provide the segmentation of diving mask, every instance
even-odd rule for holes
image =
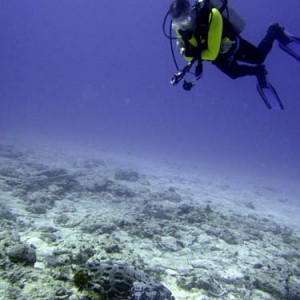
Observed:
[[[192,19],[190,15],[191,14],[188,14],[183,16],[179,18],[177,18],[172,20],[172,29],[175,30],[185,29],[190,26]]]

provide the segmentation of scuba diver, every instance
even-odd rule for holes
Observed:
[[[274,88],[268,80],[266,68],[263,64],[268,54],[272,48],[274,41],[277,40],[281,49],[285,50],[289,54],[300,62],[300,39],[292,36],[282,27],[277,23],[273,24],[269,27],[265,36],[257,47],[242,38],[240,34],[245,27],[245,22],[237,12],[229,5],[227,0],[199,0],[192,6],[188,0],[173,0],[164,21],[164,33],[170,40],[172,51],[174,61],[178,71],[171,80],[171,84],[175,85],[181,81],[187,73],[189,73],[194,63],[197,63],[194,74],[196,79],[191,82],[184,80],[183,88],[189,91],[201,76],[203,70],[202,61],[210,61],[223,72],[233,79],[245,76],[256,76],[258,80],[257,88],[263,100],[268,108],[275,108],[283,109],[282,103]],[[179,69],[174,54],[172,42],[175,38],[176,44],[179,51],[189,63],[180,71]],[[171,19],[169,36],[165,31],[165,25],[168,15]],[[176,38],[172,36],[172,30],[176,31]]]

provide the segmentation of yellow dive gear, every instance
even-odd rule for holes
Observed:
[[[214,61],[219,53],[222,38],[223,24],[222,16],[220,12],[215,8],[213,8],[210,13],[208,21],[209,21],[208,31],[207,36],[207,42],[201,36],[200,38],[200,42],[207,45],[206,48],[201,51],[201,59],[204,60]],[[194,35],[187,41],[195,50],[198,46],[197,38],[199,38]],[[179,41],[184,47],[184,42],[179,30],[177,30],[176,33]],[[190,61],[194,58],[187,56],[183,55],[187,61]]]

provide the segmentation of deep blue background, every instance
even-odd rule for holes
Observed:
[[[180,86],[174,87],[168,83],[175,70],[172,61],[168,42],[162,34],[162,21],[171,1],[140,1],[136,0],[116,1],[82,0],[0,0],[0,129],[2,133],[41,136],[51,139],[75,140],[83,144],[93,143],[105,148],[121,149],[146,158],[156,157],[170,159],[199,166],[205,165],[225,172],[254,173],[300,180],[300,64],[281,51],[276,44],[266,61],[270,79],[280,94],[286,106],[286,110],[282,112],[268,111],[255,91],[256,79],[249,77],[232,81],[208,63],[204,67],[204,75],[191,92],[183,91]],[[278,21],[290,31],[300,36],[300,0],[273,1],[269,0],[231,1],[248,22],[243,36],[256,45],[264,35],[270,22]]]

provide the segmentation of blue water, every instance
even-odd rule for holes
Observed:
[[[174,87],[169,84],[169,80],[175,72],[168,43],[162,33],[162,21],[171,1],[154,1],[148,2],[135,0],[119,1],[72,0],[0,0],[0,134],[56,140],[75,141],[82,145],[92,143],[108,149],[120,149],[147,158],[163,158],[198,167],[205,166],[213,170],[239,174],[260,174],[265,178],[300,182],[300,81],[300,65],[275,45],[266,62],[269,78],[279,93],[286,107],[284,112],[268,111],[256,91],[256,79],[250,77],[232,80],[208,63],[204,67],[204,75],[191,92],[182,91],[181,86]],[[276,21],[300,37],[300,2],[295,0],[278,1],[264,0],[241,1],[231,0],[232,4],[240,11],[247,21],[247,26],[243,36],[255,44],[263,37],[269,24]]]

